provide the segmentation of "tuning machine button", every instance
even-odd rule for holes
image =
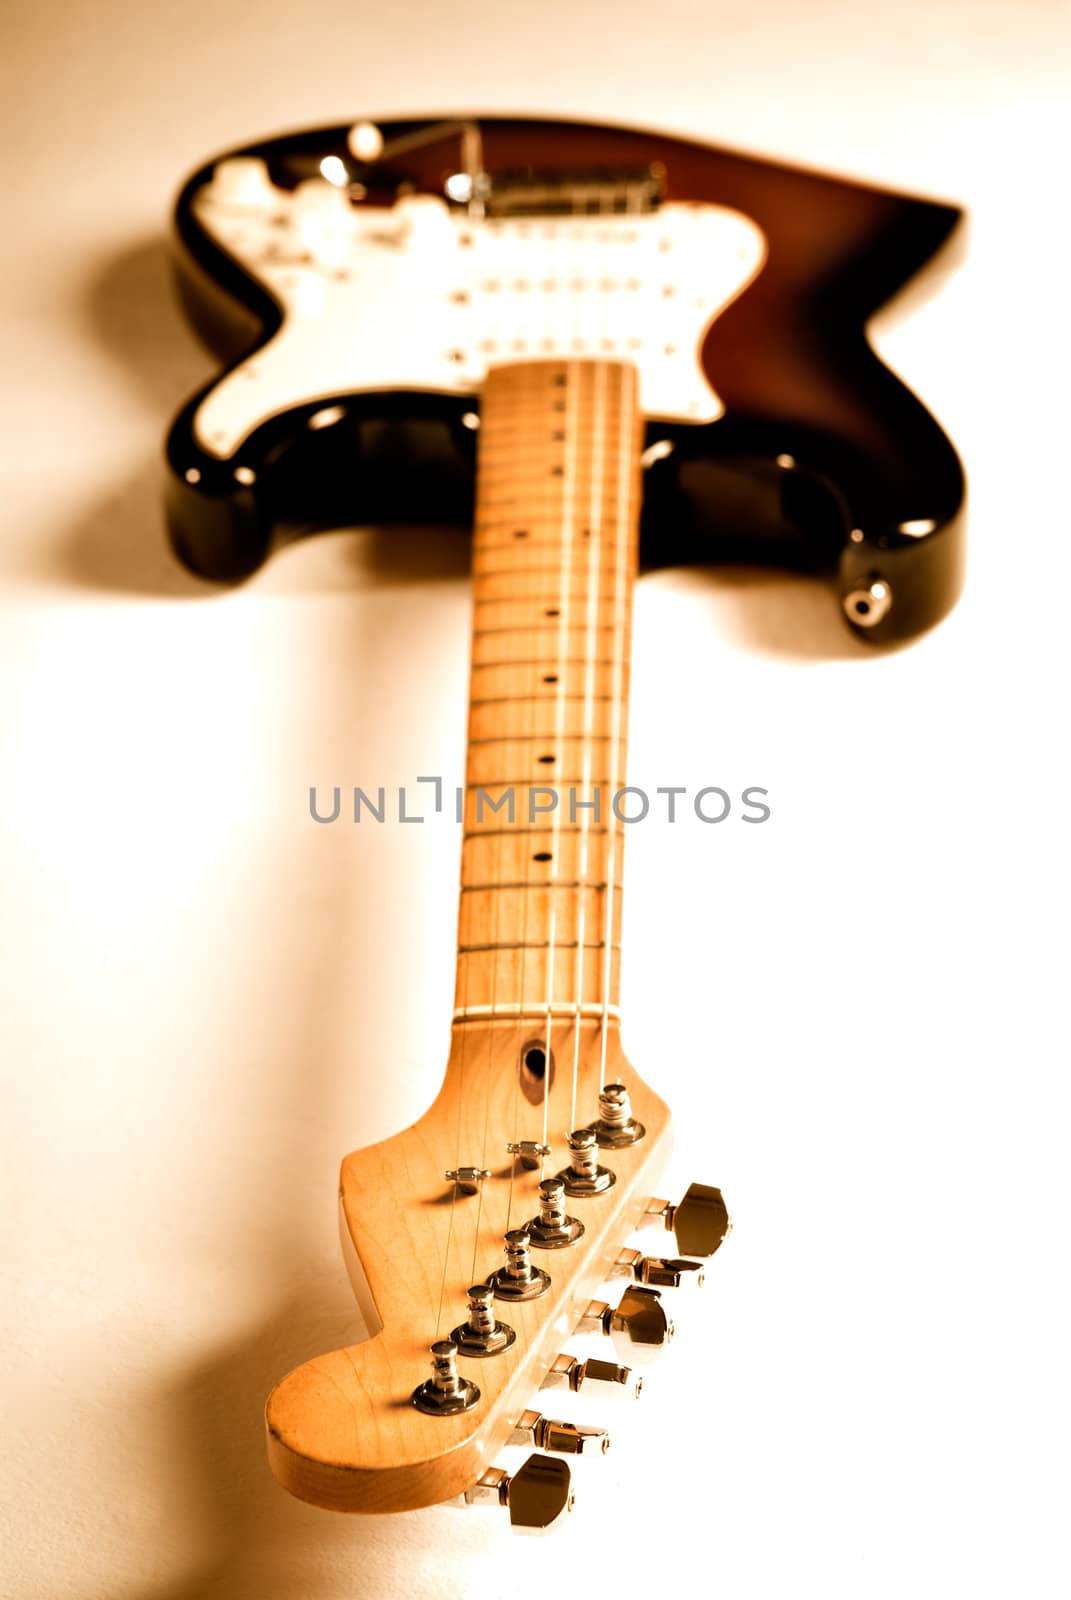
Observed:
[[[567,1144],[572,1157],[570,1165],[558,1174],[564,1185],[565,1194],[571,1197],[589,1198],[603,1193],[616,1182],[616,1173],[598,1163],[598,1146],[595,1132],[590,1128],[584,1128],[567,1135]]]
[[[612,1278],[626,1278],[639,1283],[661,1288],[699,1287],[704,1283],[705,1270],[701,1261],[647,1256],[634,1249],[621,1249],[608,1276]]]
[[[526,1170],[530,1171],[539,1169],[543,1161],[551,1152],[551,1145],[531,1140],[507,1143],[506,1150],[519,1159],[520,1165]]]
[[[552,1420],[533,1410],[527,1410],[520,1417],[508,1442],[514,1445],[533,1445],[537,1448],[563,1454],[600,1453],[604,1454],[609,1450],[610,1442],[608,1431],[602,1427]]]
[[[592,1301],[576,1326],[577,1333],[601,1333],[612,1338],[619,1352],[629,1354],[632,1359],[646,1359],[672,1339],[674,1328],[656,1290],[634,1284],[626,1289],[616,1308],[602,1301]]]
[[[563,1352],[556,1358],[540,1386],[545,1389],[563,1388],[578,1392],[633,1398],[639,1397],[643,1384],[642,1377],[629,1368],[597,1359],[580,1360]]]
[[[444,1178],[454,1184],[458,1193],[469,1196],[476,1195],[479,1191],[481,1183],[491,1177],[490,1169],[484,1169],[473,1166],[461,1166],[453,1169],[447,1169],[444,1174]]]
[[[678,1249],[682,1255],[708,1257],[715,1252],[731,1230],[731,1224],[721,1191],[716,1187],[692,1183],[677,1206],[661,1199],[651,1199],[638,1226],[663,1226],[674,1232]]]
[[[469,1505],[502,1505],[508,1508],[512,1527],[518,1531],[541,1532],[548,1530],[573,1508],[574,1497],[568,1463],[558,1457],[532,1454],[515,1474],[510,1475],[502,1468],[488,1468],[473,1487],[460,1496],[461,1503]]]

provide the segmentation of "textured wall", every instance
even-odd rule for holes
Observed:
[[[1066,1502],[1055,1417],[1066,1312],[1056,1274],[1061,1142],[1054,1060],[1064,1033],[1051,905],[1061,849],[1055,647],[1067,580],[1055,470],[1066,426],[1055,326],[1067,259],[1058,95],[1067,88],[1068,11],[1055,3],[752,4],[430,4],[64,5],[48,0],[8,20],[5,167],[2,627],[6,1090],[4,1372],[12,1390],[5,1448],[4,1593],[22,1600],[324,1600],[338,1596],[543,1596],[586,1575],[599,1594],[880,1597],[1062,1593],[1054,1521]],[[277,1491],[263,1462],[260,1413],[266,1389],[294,1362],[347,1340],[354,1320],[334,1240],[334,1176],[341,1151],[399,1128],[431,1099],[445,1057],[458,842],[449,829],[318,830],[304,809],[309,783],[392,783],[461,766],[468,592],[459,541],[339,534],[292,549],[238,594],[213,594],[175,567],[161,539],[159,443],[171,410],[209,370],[171,303],[162,242],[168,203],[183,173],[216,149],[263,132],[362,113],[470,107],[630,118],[966,202],[973,215],[965,261],[883,315],[875,337],[960,444],[972,478],[971,581],[958,612],[915,649],[871,660],[844,639],[824,589],[800,580],[663,573],[643,581],[638,601],[632,760],[636,781],[768,786],[775,814],[765,829],[635,828],[630,839],[625,1002],[631,1052],[681,1117],[679,1178],[722,1182],[738,1227],[611,1457],[582,1474],[577,1515],[556,1541],[514,1542],[495,1517],[436,1510],[401,1520],[331,1518]]]

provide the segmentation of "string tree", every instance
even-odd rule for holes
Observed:
[[[444,1173],[445,1180],[453,1183],[458,1193],[470,1196],[478,1194],[481,1183],[492,1176],[491,1171],[473,1166],[461,1166],[454,1169],[447,1169]]]
[[[519,1163],[524,1170],[533,1171],[538,1170],[551,1152],[551,1145],[532,1140],[523,1140],[508,1143],[505,1148]]]

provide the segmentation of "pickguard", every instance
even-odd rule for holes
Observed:
[[[221,162],[193,199],[194,215],[213,241],[266,289],[284,313],[276,336],[227,372],[202,400],[193,419],[194,436],[206,454],[226,461],[263,422],[294,407],[364,392],[400,390],[458,396],[476,394],[490,366],[519,360],[566,356],[627,359],[639,370],[641,410],[650,419],[697,423],[714,422],[726,409],[702,369],[699,354],[708,327],[759,273],[767,255],[767,238],[755,222],[737,210],[705,202],[668,203],[649,213],[528,218],[475,218],[428,194],[402,198],[390,207],[357,205],[328,180],[314,177],[289,190],[273,185],[264,162],[245,156]]]

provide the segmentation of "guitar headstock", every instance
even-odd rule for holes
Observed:
[[[275,1477],[296,1496],[332,1509],[363,1512],[413,1509],[460,1497],[509,1503],[514,1522],[542,1526],[569,1504],[568,1471],[539,1455],[512,1479],[495,1467],[497,1451],[511,1442],[572,1453],[604,1447],[604,1432],[559,1423],[556,1391],[588,1387],[626,1395],[638,1393],[642,1359],[672,1335],[672,1321],[654,1286],[698,1278],[698,1262],[666,1260],[661,1245],[652,1259],[622,1246],[643,1223],[675,1224],[680,1255],[709,1256],[727,1232],[720,1192],[696,1185],[679,1209],[653,1199],[671,1139],[667,1106],[637,1078],[621,1054],[616,1031],[585,1019],[557,1028],[549,1061],[525,1021],[470,1022],[457,1026],[443,1089],[423,1119],[397,1136],[344,1159],[339,1201],[344,1252],[370,1339],[300,1366],[275,1389],[267,1404],[269,1455]],[[569,1352],[576,1331],[607,1333],[606,1361],[579,1362]],[[613,1277],[630,1283],[617,1309],[599,1296]]]

